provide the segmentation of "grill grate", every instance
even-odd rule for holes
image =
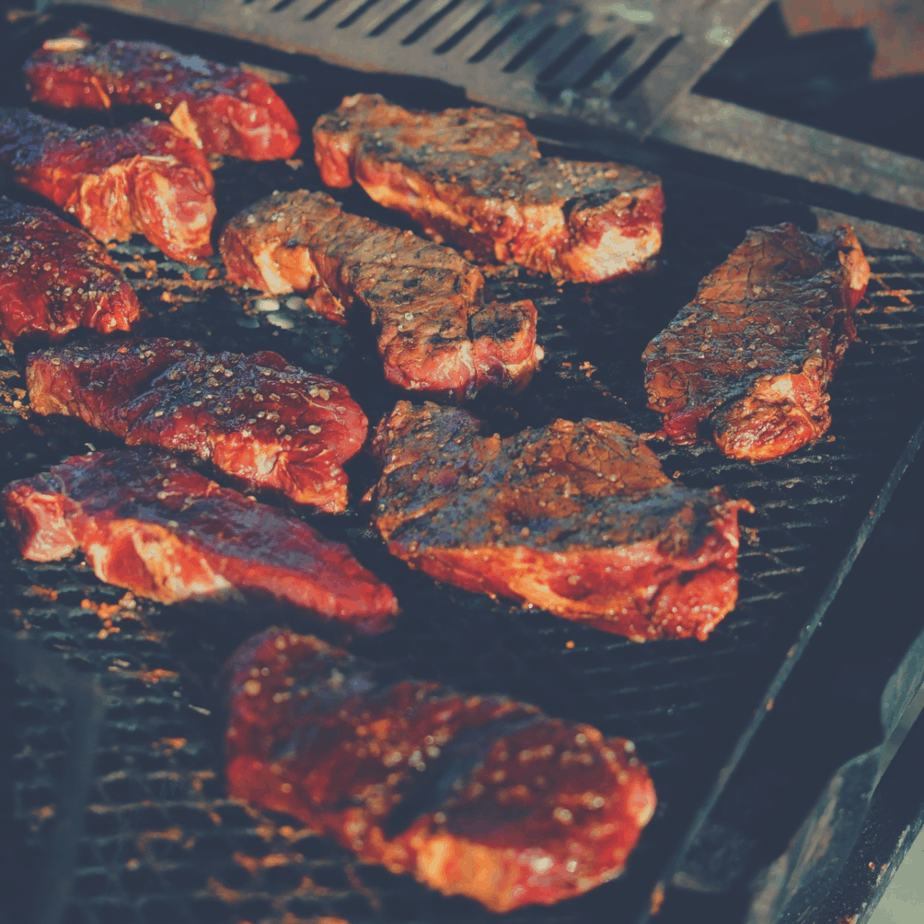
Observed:
[[[596,127],[610,127],[644,138],[678,97],[687,92],[763,9],[769,0],[725,0],[720,4],[695,0],[632,0],[599,4],[584,0],[210,0],[192,5],[184,0],[90,0],[86,4],[159,19],[267,44],[284,51],[315,55],[324,60],[350,67],[435,78],[465,89],[471,99],[535,117],[575,120]]]
[[[346,515],[310,517],[328,535],[349,542],[363,562],[392,584],[405,610],[394,631],[352,649],[422,678],[436,678],[475,692],[499,692],[534,702],[549,712],[634,738],[659,790],[660,807],[622,878],[561,906],[513,911],[510,921],[573,924],[577,922],[644,919],[650,895],[765,689],[790,650],[924,409],[924,261],[905,252],[871,251],[874,278],[858,319],[860,333],[832,387],[833,426],[829,438],[788,458],[758,466],[730,462],[708,445],[681,449],[654,442],[667,471],[693,486],[723,485],[759,508],[743,522],[741,603],[705,644],[689,641],[637,645],[546,615],[435,583],[386,555],[354,500]],[[155,605],[101,584],[77,559],[43,565],[21,561],[6,525],[0,527],[0,582],[7,594],[0,625],[15,630],[101,679],[110,700],[66,920],[68,924],[247,921],[288,924],[322,917],[374,922],[486,922],[491,916],[465,898],[446,899],[378,868],[355,864],[347,854],[283,816],[263,814],[226,798],[222,779],[221,718],[212,683],[225,657],[243,637],[274,619],[271,610],[225,613]],[[662,267],[653,277],[594,287],[565,285],[509,270],[494,272],[490,283],[500,296],[534,299],[539,310],[539,334],[548,358],[524,394],[477,406],[503,434],[561,417],[617,419],[651,432],[658,422],[646,409],[639,358],[645,344],[693,294],[698,280],[739,243],[747,226],[790,219],[811,225],[809,209],[678,175],[666,181],[667,221]],[[278,350],[294,363],[345,382],[374,421],[398,398],[370,368],[367,340],[307,312],[298,298],[286,299],[273,311],[257,311],[256,299],[224,283],[219,265],[188,270],[136,240],[111,250],[134,283],[148,312],[142,334],[192,338],[215,350]],[[54,821],[57,785],[67,742],[59,700],[19,687],[8,711],[11,758],[0,774],[12,778],[12,831],[26,867],[36,873]],[[0,460],[10,478],[27,476],[71,454],[114,443],[72,421],[30,417],[15,360],[3,354],[0,370]],[[216,172],[221,223],[242,206],[275,189],[321,188],[312,163],[246,164],[228,161]],[[399,222],[351,188],[339,196],[346,208],[391,223]],[[301,125],[310,124],[328,102],[292,93]],[[351,462],[351,484],[358,499],[375,476],[370,461]],[[18,884],[25,895],[33,885],[26,874]]]

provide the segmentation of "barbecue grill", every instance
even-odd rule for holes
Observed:
[[[481,397],[474,407],[503,435],[561,417],[614,419],[651,433],[659,421],[646,409],[639,357],[644,346],[692,296],[698,281],[739,243],[747,227],[790,220],[809,230],[853,221],[874,275],[857,319],[860,334],[831,386],[833,428],[817,445],[758,467],[728,460],[708,445],[680,448],[652,441],[667,471],[691,486],[722,486],[758,509],[743,521],[740,603],[708,640],[636,644],[544,614],[435,583],[386,555],[358,501],[376,474],[362,456],[350,463],[352,502],[346,515],[306,517],[391,584],[405,610],[393,632],[350,648],[412,677],[433,678],[476,693],[504,693],[634,740],[659,789],[659,808],[622,877],[571,902],[511,912],[517,924],[695,920],[756,922],[813,921],[856,913],[854,880],[868,892],[919,827],[920,806],[888,802],[889,783],[907,778],[924,739],[918,724],[886,770],[882,744],[901,723],[924,677],[920,615],[887,611],[888,588],[869,598],[879,622],[835,617],[835,596],[924,436],[924,311],[923,168],[919,163],[692,95],[677,80],[671,110],[649,108],[646,145],[613,131],[619,120],[583,119],[580,113],[506,104],[533,114],[549,155],[623,158],[662,174],[668,206],[661,266],[653,276],[598,286],[563,285],[508,268],[490,272],[490,285],[501,298],[533,298],[546,359],[530,387],[518,397]],[[44,564],[22,561],[6,526],[0,528],[0,579],[6,591],[0,649],[19,681],[1,681],[0,729],[10,743],[0,769],[0,921],[151,922],[488,922],[491,915],[469,899],[440,897],[408,879],[365,865],[290,819],[227,799],[223,784],[221,699],[215,687],[223,660],[244,637],[273,622],[273,612],[161,606],[100,583],[78,559]],[[399,397],[371,366],[364,332],[346,330],[309,312],[299,298],[268,300],[225,284],[221,265],[185,268],[137,239],[112,249],[148,310],[141,334],[195,339],[210,348],[248,352],[271,348],[302,367],[343,381],[375,422]],[[177,9],[224,10],[224,38],[84,8],[17,19],[4,51],[11,70],[44,38],[88,20],[102,37],[157,37],[183,50],[275,68],[285,80],[278,88],[305,129],[347,93],[377,91],[406,106],[438,108],[463,102],[461,89],[413,76],[368,71],[240,43],[229,9],[257,24],[308,9],[298,2],[185,5],[161,2],[101,4],[178,22]],[[72,454],[116,444],[76,422],[30,416],[17,357],[0,356],[0,436],[6,480],[30,475]],[[238,210],[275,189],[321,188],[309,153],[286,163],[225,162],[216,172],[220,226]],[[337,195],[346,208],[391,224],[403,223],[352,188]],[[894,815],[856,840],[870,801]],[[337,6],[348,28],[382,4]],[[6,104],[25,102],[17,83],[8,78]],[[738,29],[760,4],[739,4]],[[452,2],[432,9],[466,12],[474,7]],[[405,5],[422,29],[424,6]]]

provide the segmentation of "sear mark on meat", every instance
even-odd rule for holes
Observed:
[[[729,457],[759,461],[773,460],[818,439],[831,426],[826,388],[856,333],[851,314],[865,292],[870,268],[852,228],[843,225],[834,235],[809,235],[789,224],[752,229],[730,257],[701,281],[696,297],[644,351],[649,407],[663,415],[663,434],[682,445],[711,434],[720,450]]]
[[[375,490],[374,521],[393,554],[438,579],[472,591],[512,597],[601,630],[622,634],[637,642],[657,638],[705,638],[735,604],[737,593],[738,511],[752,509],[746,501],[729,499],[720,489],[694,490],[670,482],[653,454],[627,426],[588,419],[578,423],[563,420],[504,439],[480,435],[481,422],[465,411],[401,402],[379,426],[372,446],[384,470]]]
[[[40,414],[61,414],[78,418],[98,429],[114,433],[131,445],[148,444],[171,450],[191,452],[208,461],[246,487],[278,491],[298,504],[310,504],[328,512],[341,512],[347,505],[347,477],[341,465],[358,452],[366,437],[369,422],[343,385],[289,365],[283,357],[268,351],[247,355],[222,352],[211,355],[193,342],[158,339],[60,346],[30,355],[25,376],[33,409]]]
[[[316,161],[325,184],[341,189],[356,181],[376,202],[410,215],[435,241],[450,241],[480,260],[516,264],[574,282],[600,282],[649,268],[661,245],[663,197],[659,178],[629,165],[542,158],[523,118],[484,108],[430,112],[404,110],[377,95],[361,94],[345,98],[337,110],[320,118],[313,129]]]
[[[107,110],[114,104],[147,106],[167,116],[174,127],[206,153],[230,155],[250,161],[292,157],[300,143],[297,123],[286,105],[263,79],[240,68],[213,62],[192,54],[182,54],[155,42],[114,40],[104,44],[95,44],[74,36],[49,40],[28,59],[23,69],[27,88],[33,101],[57,107]]]
[[[327,194],[300,191],[270,195],[234,218],[222,233],[219,247],[232,281],[275,294],[297,292],[304,295],[312,308],[330,319],[343,322],[354,305],[368,310],[388,383],[446,400],[460,402],[489,386],[518,390],[525,386],[543,354],[536,344],[536,308],[527,300],[506,304],[486,300],[483,274],[453,251],[373,221],[346,213]]]
[[[126,331],[139,319],[140,307],[133,289],[101,245],[86,233],[72,226],[45,209],[23,205],[0,196],[0,339],[10,350],[18,337],[42,333],[55,341],[82,325],[105,335],[117,330]]]
[[[527,904],[551,904],[586,891],[619,875],[656,805],[655,792],[647,772],[627,739],[607,738],[591,726],[549,718],[533,706],[502,697],[465,695],[431,682],[389,681],[372,665],[313,638],[273,628],[247,642],[229,662],[229,722],[226,740],[228,793],[274,811],[289,812],[311,828],[325,832],[365,862],[383,865],[395,873],[407,873],[442,893],[467,895],[499,913]]]
[[[98,578],[166,604],[189,600],[221,600],[238,596],[279,601],[351,630],[371,634],[387,630],[398,607],[391,590],[358,563],[345,545],[328,540],[302,521],[217,484],[166,455],[150,449],[103,451],[69,459],[46,473],[8,485],[0,495],[8,519],[17,534],[22,555],[33,561],[54,561],[81,549]]]
[[[145,120],[119,129],[96,127],[76,129],[20,109],[0,109],[0,166],[9,169],[17,183],[46,198],[73,215],[86,230],[101,241],[127,241],[134,232],[143,235],[168,256],[182,262],[195,262],[213,253],[209,235],[216,212],[213,177],[204,154],[168,123]]]

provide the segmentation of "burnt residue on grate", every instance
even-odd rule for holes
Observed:
[[[392,585],[404,609],[393,632],[351,647],[405,675],[437,679],[474,692],[500,692],[535,703],[550,714],[583,721],[634,739],[655,780],[661,805],[621,879],[553,908],[529,907],[508,915],[515,922],[576,922],[636,919],[771,677],[778,670],[924,410],[924,261],[905,252],[871,251],[873,279],[857,318],[860,336],[831,385],[833,427],[817,445],[759,467],[726,459],[711,445],[678,448],[652,440],[667,472],[693,487],[719,485],[756,505],[756,515],[742,518],[741,600],[708,642],[668,641],[640,645],[541,613],[436,583],[387,555],[358,500],[376,476],[372,461],[362,455],[349,464],[352,504],[343,516],[303,515],[330,536],[349,542],[360,560]],[[381,869],[357,864],[343,851],[284,816],[268,815],[227,799],[223,783],[221,706],[213,685],[227,653],[247,634],[278,619],[271,607],[228,612],[156,605],[99,582],[78,558],[43,565],[20,560],[8,525],[0,523],[0,583],[6,591],[0,622],[101,679],[109,700],[68,912],[68,924],[309,920],[316,917],[401,922],[488,920],[491,915],[466,898],[447,899]],[[794,220],[811,231],[815,216],[806,208],[680,177],[668,182],[664,252],[655,275],[598,286],[566,285],[511,269],[489,271],[489,285],[500,298],[533,298],[546,360],[521,396],[481,396],[474,408],[504,435],[560,417],[615,419],[650,433],[659,421],[646,407],[640,356],[645,345],[691,297],[700,278],[739,244],[748,226]],[[275,350],[300,367],[344,381],[374,423],[400,397],[377,372],[370,336],[361,324],[347,329],[312,314],[298,296],[269,299],[226,283],[220,262],[194,268],[175,264],[138,239],[110,248],[137,289],[146,313],[140,333],[194,339],[211,350]],[[10,761],[0,769],[13,791],[4,804],[23,860],[22,894],[27,895],[53,821],[65,746],[58,700],[33,691],[2,687]],[[18,356],[0,355],[0,461],[7,479],[27,476],[74,453],[116,444],[72,420],[45,419],[30,413]],[[216,170],[221,225],[239,209],[275,189],[321,188],[309,156],[272,165],[226,162]],[[395,225],[402,222],[351,188],[337,195],[346,208]]]

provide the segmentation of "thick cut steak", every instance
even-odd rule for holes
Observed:
[[[242,594],[250,599],[279,601],[356,632],[377,633],[389,627],[398,605],[390,589],[359,564],[345,545],[328,540],[302,521],[217,484],[166,455],[150,449],[104,451],[69,459],[46,473],[8,485],[0,495],[9,522],[17,533],[22,554],[31,561],[55,561],[80,548],[99,579],[167,604],[187,600],[220,600]]]
[[[81,325],[107,335],[117,330],[127,331],[139,317],[140,307],[135,292],[102,246],[85,232],[72,226],[46,209],[23,205],[0,196],[0,339],[9,349],[20,336],[40,333],[55,341]]]
[[[346,97],[338,109],[320,118],[314,128],[315,157],[325,183],[341,189],[355,181],[378,203],[409,214],[433,239],[453,242],[478,259],[520,265],[575,282],[599,282],[647,268],[661,246],[663,198],[659,179],[630,165],[543,159],[522,118],[484,108],[452,109],[441,112],[407,111],[374,94]]]
[[[347,505],[347,477],[341,465],[358,452],[367,434],[368,420],[343,385],[289,365],[283,357],[268,351],[248,355],[225,353],[210,354],[193,342],[158,339],[58,346],[30,355],[25,376],[33,409],[39,413],[73,416],[98,429],[114,433],[131,445],[148,444],[171,450],[191,452],[207,460],[249,489],[260,488],[280,492],[299,504],[310,504],[329,512],[341,512]]]
[[[207,153],[226,154],[249,160],[263,160],[292,157],[300,142],[297,123],[284,102],[263,79],[247,71],[207,60],[193,54],[182,54],[155,42],[116,40],[97,45],[76,36],[49,40],[25,62],[24,72],[27,88],[35,102],[63,108],[109,109],[113,104],[144,106],[161,112],[184,135]]]
[[[843,225],[834,235],[809,235],[789,223],[749,230],[743,243],[701,282],[695,299],[683,308],[667,328],[650,342],[643,355],[650,407],[664,416],[663,433],[682,445],[711,435],[722,452],[734,458],[764,461],[782,456],[818,439],[831,426],[826,388],[856,334],[851,314],[868,286],[869,266],[853,230]]]
[[[630,741],[605,737],[592,726],[548,718],[535,707],[501,697],[468,695],[427,682],[389,680],[378,668],[313,638],[274,628],[248,641],[231,659],[227,745],[229,793],[271,810],[287,812],[314,829],[326,832],[365,862],[381,864],[396,873],[409,873],[432,888],[477,899],[497,913],[530,903],[550,904],[586,891],[618,875],[655,807],[655,790]]]
[[[344,211],[327,194],[299,191],[269,195],[234,218],[222,233],[219,246],[231,280],[275,294],[297,291],[305,295],[313,309],[331,319],[343,322],[351,308],[361,307],[369,313],[387,381],[401,388],[460,402],[488,386],[517,390],[527,383],[543,353],[536,345],[536,309],[530,300],[504,304],[491,300],[482,273],[454,251]]]
[[[392,553],[434,577],[469,590],[512,597],[601,630],[623,634],[636,641],[658,638],[705,638],[735,604],[737,593],[738,511],[751,509],[747,502],[727,498],[720,489],[694,490],[670,482],[653,454],[627,426],[588,419],[578,423],[563,420],[504,439],[480,435],[481,423],[466,411],[401,402],[379,426],[373,448],[384,470],[375,490],[375,522]]]
[[[134,233],[140,233],[171,258],[191,263],[213,253],[209,232],[216,214],[213,177],[204,153],[168,123],[144,121],[116,129],[97,127],[76,129],[20,109],[0,109],[0,168],[9,168],[15,181],[74,215],[86,230],[101,241],[126,241]]]

